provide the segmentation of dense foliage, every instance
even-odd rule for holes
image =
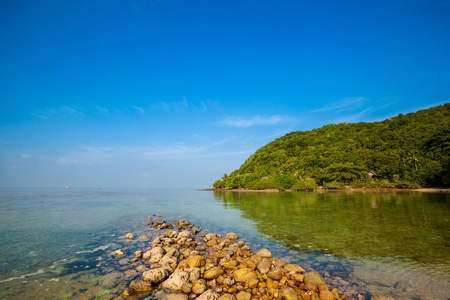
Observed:
[[[248,158],[240,168],[216,181],[213,186],[217,188],[247,188],[312,189],[322,186],[326,188],[342,188],[346,186],[359,187],[450,187],[450,135],[449,120],[450,102],[444,105],[391,118],[383,121],[370,123],[331,124],[315,130],[293,132],[275,140],[261,148]]]

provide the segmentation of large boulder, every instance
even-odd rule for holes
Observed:
[[[177,292],[177,291],[181,291],[183,287],[187,286],[189,283],[189,273],[186,272],[181,270],[176,270],[173,274],[169,276],[169,278],[162,283],[162,287],[169,290]]]
[[[152,284],[157,284],[163,281],[167,278],[168,278],[172,271],[166,268],[162,267],[153,269],[143,272],[143,276],[144,280]]]
[[[318,287],[320,285],[325,285],[325,281],[321,275],[314,271],[310,272],[309,272],[304,275],[304,280],[305,284],[310,284],[314,285]]]

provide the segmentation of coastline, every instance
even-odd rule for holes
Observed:
[[[239,188],[235,189],[221,188],[209,188],[205,189],[199,189],[199,191],[205,191],[228,192],[235,192],[266,193],[293,192],[317,192],[321,193],[326,192],[343,192],[341,191],[350,192],[409,192],[432,193],[450,193],[450,189],[446,188],[421,188],[415,189],[407,188],[401,189],[403,188],[355,188],[333,189],[323,189],[323,188],[307,190],[295,190],[289,189],[283,190],[275,188],[261,189],[257,189]]]

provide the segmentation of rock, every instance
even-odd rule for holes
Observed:
[[[207,280],[211,279],[215,279],[221,275],[224,274],[224,270],[220,267],[214,267],[208,270],[204,273],[203,278],[207,279]]]
[[[278,268],[274,268],[267,273],[267,277],[272,279],[275,280],[280,280],[283,276],[283,275],[282,271],[280,267],[276,267]]]
[[[286,264],[284,267],[288,273],[292,273],[290,274],[297,273],[303,273],[306,271],[303,268],[296,264]]]
[[[247,282],[251,279],[256,278],[257,278],[257,274],[255,272],[248,268],[243,268],[233,272],[233,276],[236,281]]]
[[[166,252],[163,247],[157,246],[155,246],[150,250],[144,253],[142,257],[142,259],[150,263],[156,263],[163,257]]]
[[[272,265],[275,267],[284,267],[285,265],[285,263],[281,260],[279,258],[273,257],[272,260]]]
[[[121,272],[113,271],[115,272],[111,272],[103,276],[99,279],[99,283],[103,288],[107,289],[111,289],[117,286],[123,279],[123,275]]]
[[[192,229],[192,234],[195,235],[196,235],[201,232],[201,228],[198,226]]]
[[[248,292],[246,291],[240,291],[240,292],[236,294],[236,299],[239,300],[250,300],[252,295]]]
[[[193,283],[197,281],[200,277],[200,269],[198,268],[189,268],[184,270],[189,273],[190,279],[189,279],[191,283]]]
[[[263,258],[271,258],[273,256],[271,252],[267,249],[264,249],[266,248],[260,250],[255,254]]]
[[[207,291],[203,293],[198,297],[195,299],[200,300],[215,300],[219,298],[221,296],[218,293],[212,290],[207,290]]]
[[[159,261],[159,264],[164,265],[169,265],[176,264],[178,261],[179,251],[176,249],[171,249],[173,250],[169,250]]]
[[[206,258],[200,255],[190,255],[185,261],[187,262],[188,266],[192,268],[195,267],[200,267],[205,265],[206,263]]]
[[[370,300],[396,300],[393,297],[379,293],[376,293],[372,295],[371,296]]]
[[[121,257],[125,255],[125,254],[122,249],[119,249],[114,251],[114,255],[118,256],[116,257]]]
[[[298,299],[297,295],[293,289],[289,287],[286,287],[279,290],[278,295],[278,299],[283,300],[298,300]]]
[[[214,253],[212,253],[213,256],[219,258],[224,258],[230,256],[232,256],[234,253],[232,251],[226,250],[222,250],[224,251],[218,251]]]
[[[189,283],[189,275],[187,272],[180,270],[176,270],[173,274],[169,276],[169,278],[162,283],[162,287],[169,290],[174,291],[181,291],[183,287],[188,285]]]
[[[228,233],[227,234],[227,238],[231,240],[235,240],[239,239],[239,236],[236,234],[232,232]]]
[[[191,238],[191,232],[187,231],[183,231],[178,234],[178,238]]]
[[[315,285],[316,287],[320,285],[325,284],[325,281],[321,275],[314,271],[310,272],[309,272],[304,275],[304,281],[307,285],[309,283]]]
[[[128,289],[129,295],[133,295],[134,294],[147,292],[152,290],[152,288],[151,284],[140,279],[138,279],[131,282]]]
[[[264,258],[263,257],[257,266],[257,269],[263,274],[264,274],[268,273],[271,267],[271,259],[269,258]]]
[[[304,280],[304,275],[302,274],[297,273],[292,275],[291,274],[291,278],[296,281],[299,282],[303,282]]]
[[[141,235],[139,239],[142,240],[147,240],[148,238],[148,236],[144,235],[142,235],[142,237]]]
[[[134,256],[139,259],[143,257],[143,251],[139,250],[140,251],[135,251]]]
[[[219,297],[218,300],[236,300],[236,297],[234,295],[225,293],[225,294]]]
[[[124,236],[123,236],[125,239],[132,240],[134,239],[134,235],[132,233],[128,233]]]
[[[187,300],[188,298],[188,296],[184,294],[180,293],[174,293],[172,294],[167,294],[160,298],[162,300]]]
[[[331,292],[327,290],[321,290],[319,293],[320,300],[335,300],[335,295]]]
[[[143,276],[144,280],[149,282],[153,284],[156,284],[161,282],[168,278],[171,272],[169,269],[162,267],[160,268],[152,269],[148,271],[143,272]]]
[[[140,272],[143,272],[148,270],[146,266],[142,265],[139,266],[135,269]]]
[[[206,290],[206,285],[204,281],[198,280],[200,281],[195,282],[195,283],[192,288],[192,292],[195,294],[199,295],[205,292]]]

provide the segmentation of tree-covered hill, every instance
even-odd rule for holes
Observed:
[[[325,188],[341,188],[346,186],[359,187],[450,187],[450,102],[444,105],[399,116],[378,122],[368,123],[351,123],[331,124],[315,130],[292,132],[265,145],[248,158],[240,168],[216,181],[213,186],[217,188],[247,188],[312,189],[321,186]]]

